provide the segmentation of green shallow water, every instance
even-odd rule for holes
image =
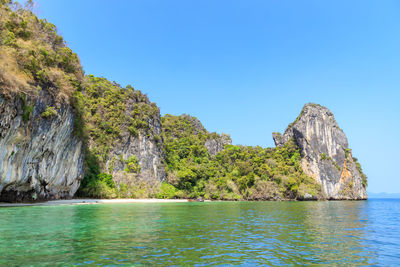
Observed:
[[[0,266],[72,266],[76,265],[99,266],[172,266],[239,265],[243,266],[266,265],[274,266],[307,264],[340,265],[393,265],[400,264],[400,225],[400,200],[371,200],[358,202],[238,202],[186,203],[116,204],[61,206],[47,206],[0,208]]]

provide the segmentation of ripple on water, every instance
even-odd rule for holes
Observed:
[[[0,208],[0,265],[53,265],[146,266],[150,265],[175,266],[189,265],[198,266],[262,265],[266,264],[271,266],[286,265],[397,265],[400,261],[400,226],[398,222],[400,215],[400,200],[371,200],[358,202],[239,202],[187,203],[153,204],[111,204],[68,206]]]

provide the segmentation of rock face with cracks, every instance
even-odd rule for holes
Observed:
[[[363,173],[361,167],[356,158],[353,158],[351,150],[349,148],[347,137],[339,127],[331,111],[324,107],[316,104],[306,104],[298,117],[293,123],[289,125],[284,134],[273,133],[273,138],[275,142],[276,146],[281,146],[293,138],[301,150],[301,165],[304,171],[308,176],[312,177],[321,185],[323,198],[328,199],[348,199],[359,200],[367,198],[366,188],[367,184],[367,177]]]
[[[105,166],[106,172],[113,174],[113,176],[127,169],[127,161],[133,156],[137,161],[138,171],[138,178],[144,181],[152,183],[164,180],[165,176],[165,170],[162,162],[163,158],[162,147],[162,140],[158,141],[156,139],[161,133],[161,118],[158,110],[153,115],[148,117],[146,122],[151,131],[139,131],[137,136],[132,136],[126,128],[122,130],[120,138],[114,141],[110,150],[107,154]],[[129,99],[126,108],[127,117],[131,111],[133,106],[138,104],[131,99]],[[151,103],[147,101],[146,104],[148,105]]]
[[[26,202],[49,199],[71,198],[78,188],[83,177],[83,164],[82,143],[73,133],[73,115],[72,108],[66,104],[53,107],[54,103],[44,89],[36,99],[23,95],[15,95],[11,98],[0,96],[0,201],[6,201],[15,202],[22,201]],[[48,107],[52,107],[49,111]]]

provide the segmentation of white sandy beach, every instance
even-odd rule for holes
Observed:
[[[96,204],[131,203],[166,203],[189,202],[189,199],[72,199],[68,200],[56,200],[34,203],[6,203],[0,202],[0,207],[7,207],[28,206],[38,206],[61,205],[79,205]]]

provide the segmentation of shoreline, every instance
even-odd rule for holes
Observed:
[[[106,204],[129,203],[185,203],[191,201],[187,199],[70,199],[68,200],[53,200],[41,202],[31,203],[12,203],[0,202],[0,207],[9,207],[32,206],[43,206],[64,205],[83,205],[102,204]]]
[[[205,200],[181,199],[156,199],[151,199],[72,199],[52,200],[40,202],[28,203],[16,203],[0,202],[0,207],[12,207],[35,206],[44,206],[67,205],[84,205],[105,204],[144,203],[178,203],[201,202],[214,202],[235,201],[233,200]],[[285,199],[279,200],[259,200],[253,202],[257,202],[263,201],[272,202],[284,202],[288,201],[301,202],[316,202],[327,201],[331,202],[338,201],[364,201],[369,199],[313,199],[307,200]],[[254,201],[247,201],[248,202],[252,202]],[[246,201],[245,199],[241,201]]]

